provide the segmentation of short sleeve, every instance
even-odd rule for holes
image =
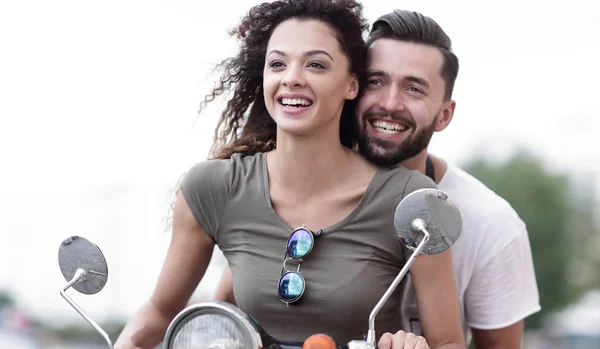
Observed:
[[[405,188],[403,193],[403,197],[405,197],[409,194],[417,190],[427,188],[437,188],[437,187],[434,181],[428,177],[417,171],[411,171],[411,175],[408,180]]]
[[[185,199],[194,217],[207,234],[216,242],[219,225],[219,221],[225,208],[230,192],[233,172],[231,160],[222,160],[208,160],[194,165],[185,175],[181,183],[180,188]]]
[[[486,330],[502,328],[513,324],[540,310],[539,297],[527,231],[523,227],[523,231],[473,274],[465,293],[466,323],[469,327]]]

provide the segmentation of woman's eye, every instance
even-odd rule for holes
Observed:
[[[283,63],[279,61],[274,61],[269,64],[269,66],[272,68],[276,68],[283,67]]]
[[[308,65],[309,67],[314,68],[322,69],[327,68],[324,65],[318,62],[310,62]]]

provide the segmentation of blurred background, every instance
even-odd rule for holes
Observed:
[[[209,73],[216,63],[236,51],[236,42],[226,34],[256,1],[230,0],[204,2],[187,0],[25,1],[0,1],[0,148],[2,165],[0,185],[0,349],[35,349],[102,348],[102,339],[58,294],[66,283],[58,267],[57,254],[61,240],[71,235],[82,235],[100,246],[109,264],[109,281],[102,292],[90,297],[70,291],[75,301],[103,326],[115,340],[125,321],[150,296],[171,237],[166,220],[173,191],[181,175],[192,165],[207,158],[222,100],[197,115],[198,105],[217,77]],[[600,74],[600,13],[592,1],[511,0],[498,3],[470,1],[390,1],[368,0],[363,2],[369,22],[396,8],[416,10],[435,19],[451,37],[461,65],[454,96],[457,106],[454,120],[447,130],[435,135],[429,151],[465,168],[508,200],[527,223],[543,310],[527,319],[525,348],[596,348],[600,346],[600,157],[599,152],[600,106],[598,102]],[[207,274],[194,295],[193,301],[210,297],[225,261],[217,250]]]

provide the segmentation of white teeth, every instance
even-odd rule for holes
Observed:
[[[408,128],[407,127],[403,125],[395,123],[390,123],[385,121],[377,120],[379,121],[374,121],[372,124],[377,130],[385,134],[393,134],[404,131]]]
[[[308,106],[312,104],[312,102],[306,99],[298,98],[282,98],[282,104],[285,105],[293,105],[297,106],[300,105],[304,106]]]
[[[395,134],[399,133],[399,131],[387,130],[388,129],[379,128],[375,128],[380,132],[386,134]]]

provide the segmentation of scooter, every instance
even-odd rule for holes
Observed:
[[[337,344],[328,335],[318,333],[308,338],[303,342],[292,342],[271,337],[252,316],[230,304],[221,302],[204,302],[192,305],[181,311],[171,322],[167,329],[162,345],[162,349],[338,349],[376,349],[375,317],[407,273],[417,257],[421,254],[437,254],[450,248],[459,237],[462,226],[462,217],[453,200],[445,193],[437,189],[421,189],[407,195],[397,206],[394,217],[394,227],[399,238],[407,248],[413,252],[402,269],[372,311],[368,320],[368,331],[362,340],[353,340],[344,345]],[[107,333],[83,311],[65,292],[71,287],[83,294],[95,294],[105,286],[108,276],[107,264],[103,254],[96,245],[82,237],[72,236],[63,241],[59,249],[59,264],[62,273],[68,283],[59,293],[105,340],[110,349],[114,347]]]

